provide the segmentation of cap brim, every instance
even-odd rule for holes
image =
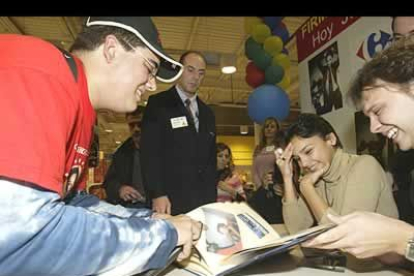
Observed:
[[[166,83],[170,83],[176,81],[181,75],[183,71],[183,65],[180,63],[176,61],[167,55],[162,51],[162,52],[154,47],[149,47],[149,45],[143,40],[144,42],[155,54],[161,58],[161,60],[158,72],[156,77],[159,80]]]
[[[155,54],[161,58],[159,69],[156,78],[161,81],[166,83],[170,83],[175,81],[181,76],[183,69],[183,65],[167,55],[163,49],[159,46],[155,44],[153,45],[147,41],[143,35],[134,28],[128,25],[114,21],[106,20],[99,20],[91,21],[89,16],[86,23],[86,26],[101,25],[118,27],[124,29],[133,33]]]

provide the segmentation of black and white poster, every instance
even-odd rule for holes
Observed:
[[[329,46],[316,56],[309,61],[309,72],[311,100],[313,106],[318,115],[324,114],[343,107],[343,100],[341,88],[338,79],[338,72],[340,64],[337,41]]]

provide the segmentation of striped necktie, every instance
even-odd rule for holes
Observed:
[[[191,122],[189,122],[193,125],[195,125],[194,116],[192,111],[190,107],[191,102],[190,99],[187,98],[185,101],[185,106],[189,114]]]

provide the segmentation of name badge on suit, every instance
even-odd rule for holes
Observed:
[[[186,116],[180,116],[182,117],[178,117],[172,118],[170,119],[171,123],[173,129],[177,128],[186,127],[188,126],[188,124]]]

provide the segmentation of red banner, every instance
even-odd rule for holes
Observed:
[[[359,16],[337,17],[325,17],[311,17],[298,29],[296,33],[296,37],[298,57],[298,62],[300,62],[321,47],[327,43],[355,22],[360,18]]]

